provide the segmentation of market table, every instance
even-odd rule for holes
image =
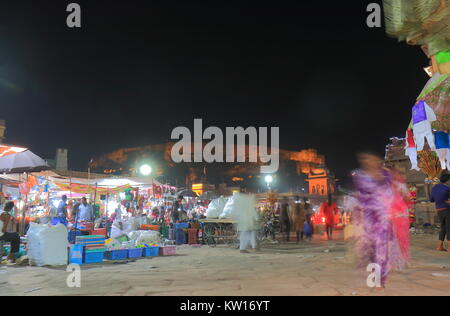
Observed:
[[[215,246],[220,243],[227,244],[231,246],[236,246],[239,242],[239,234],[236,226],[237,222],[233,220],[229,219],[202,219],[198,221],[202,224],[202,238],[204,243],[210,246]]]

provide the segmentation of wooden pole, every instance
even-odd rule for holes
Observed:
[[[23,200],[22,199],[22,194],[20,189],[20,185],[22,180],[22,174],[19,174],[19,201]],[[22,222],[21,220],[16,222],[16,229],[17,229],[19,234],[21,234],[21,222]],[[19,217],[22,212],[20,209],[18,214],[15,213],[16,218],[18,215]]]
[[[71,172],[69,172],[69,182],[70,180],[69,185],[69,197],[71,200],[72,196],[72,192],[71,188],[72,184],[71,177]]]
[[[46,194],[47,193],[46,203],[47,207],[46,214],[49,215],[50,213],[50,204],[49,206],[50,200],[50,188],[48,176],[45,177],[47,183],[44,184],[44,188],[47,184],[48,186]]]
[[[109,196],[109,191],[107,191],[106,199],[105,212],[105,217],[108,218],[108,212]]]
[[[96,181],[95,186],[94,199],[93,208],[93,212],[94,214],[92,214],[93,228],[95,228],[95,209],[96,204],[97,192],[97,183]]]
[[[90,165],[90,161],[88,164],[88,190],[90,199],[92,199],[91,191],[90,176],[90,172],[91,174],[90,169],[91,171]]]
[[[25,195],[25,200],[22,212],[22,225],[20,232],[21,236],[24,236],[25,232],[26,219],[25,221],[25,219],[27,206],[28,204],[28,190],[27,193]],[[26,181],[28,184],[28,171],[26,174]]]

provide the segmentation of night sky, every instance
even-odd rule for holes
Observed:
[[[69,148],[70,168],[85,170],[90,158],[119,148],[160,143],[169,140],[172,129],[180,125],[191,126],[194,118],[202,118],[205,126],[280,126],[280,147],[292,150],[315,148],[327,157],[328,167],[342,178],[357,165],[354,156],[358,150],[370,148],[382,153],[389,137],[403,135],[410,118],[410,109],[428,78],[422,69],[429,62],[419,47],[408,46],[388,37],[383,29],[370,29],[365,25],[367,1],[174,1],[101,0],[77,1],[82,7],[82,29],[69,29],[66,25],[66,5],[73,1],[1,1],[0,5],[0,119],[7,120],[7,143],[27,146],[36,153],[46,158],[53,158],[56,147]]]

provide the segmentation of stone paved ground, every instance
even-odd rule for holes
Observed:
[[[195,296],[214,295],[349,295],[450,295],[450,253],[441,253],[434,250],[436,235],[412,235],[412,256],[409,269],[392,273],[388,281],[387,289],[381,293],[373,291],[365,286],[365,275],[355,269],[352,260],[350,244],[341,239],[338,234],[336,241],[325,241],[322,237],[318,237],[312,242],[264,245],[260,252],[251,254],[240,254],[237,250],[223,246],[194,248],[186,245],[179,247],[177,256],[143,259],[125,264],[114,264],[110,262],[95,265],[83,266],[81,288],[67,288],[66,283],[67,273],[64,268],[12,267],[0,267],[0,295],[191,295]]]

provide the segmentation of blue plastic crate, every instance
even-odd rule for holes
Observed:
[[[185,231],[181,229],[177,229],[176,232],[176,244],[180,245],[182,244],[186,244],[186,233]]]
[[[69,261],[70,263],[79,264],[83,264],[83,258],[84,246],[80,245],[73,245],[70,249]]]
[[[84,254],[84,262],[85,264],[98,263],[102,262],[104,257],[104,252],[88,252]]]
[[[143,248],[143,257],[149,257],[158,256],[159,254],[159,247],[156,247],[152,246],[154,247],[149,247]]]
[[[104,247],[100,248],[85,247],[85,253],[100,252],[105,252],[105,248]]]
[[[81,236],[82,234],[82,232],[80,231],[71,230],[70,232],[69,230],[68,237],[68,241],[72,244],[74,244],[76,240],[76,236]]]
[[[128,254],[128,250],[127,249],[123,249],[121,250],[116,250],[108,251],[104,253],[104,258],[110,260],[122,260],[127,259]]]
[[[137,258],[142,257],[143,253],[143,248],[134,248],[132,249],[128,249],[128,258]]]
[[[178,229],[185,229],[189,228],[189,223],[175,223],[175,228]]]
[[[105,242],[105,237],[103,236],[95,236],[91,235],[93,236],[77,236],[76,239],[76,243],[79,244],[104,244]]]

